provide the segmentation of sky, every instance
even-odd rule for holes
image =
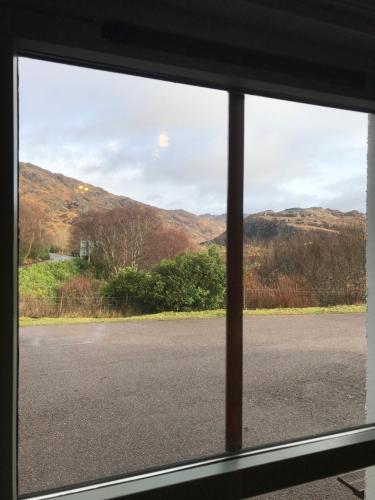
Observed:
[[[29,59],[20,58],[19,70],[20,160],[99,186],[113,193],[167,209],[182,209],[199,214],[205,213],[220,214],[226,212],[228,94],[221,91]],[[245,99],[245,179],[244,208],[246,213],[295,207],[319,206],[347,211],[355,209],[365,211],[366,185],[367,114],[247,95]]]

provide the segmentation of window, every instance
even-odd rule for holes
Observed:
[[[258,492],[294,484],[298,482],[316,479],[347,470],[372,464],[374,434],[374,429],[370,426],[356,430],[336,433],[330,436],[308,440],[302,443],[283,445],[260,451],[237,453],[209,461],[187,465],[182,469],[171,469],[141,477],[136,480],[120,481],[100,487],[102,498],[109,498],[136,491],[146,492],[154,490],[162,485],[172,491],[183,491],[185,481],[192,481],[191,488],[199,488],[204,483],[223,492],[227,479],[232,480],[244,471],[243,477],[244,481],[241,494]],[[69,57],[72,62],[72,52],[48,46],[41,42],[38,48],[24,40],[23,42],[17,38],[17,51],[13,51],[13,42],[4,47],[5,91],[3,102],[5,113],[0,116],[5,126],[5,146],[1,153],[6,165],[13,165],[14,128],[15,120],[13,107],[15,75],[13,64],[14,54],[48,56],[64,60]],[[10,336],[5,336],[3,342],[5,347],[1,351],[5,361],[3,366],[6,374],[3,380],[5,389],[3,392],[5,401],[12,402],[11,411],[4,415],[7,423],[4,450],[9,468],[4,469],[7,490],[13,497],[14,473],[14,453],[15,439],[10,430],[14,429],[14,384],[15,374],[14,370],[16,349]],[[4,175],[4,198],[8,201],[13,199],[13,177],[7,169]],[[232,207],[233,211],[228,223],[228,238],[235,221],[240,222],[237,207]],[[4,281],[12,289],[13,284],[12,277],[13,270],[5,270]],[[14,296],[8,294],[3,305],[13,310]],[[4,330],[11,332],[13,323],[9,315],[4,320]],[[231,157],[234,164],[241,165],[241,155]],[[96,52],[96,57],[104,67],[107,62]],[[12,236],[14,230],[8,220],[7,233]],[[86,490],[99,492],[98,485],[93,485]],[[264,485],[265,476],[272,478],[272,484]],[[362,104],[362,109],[371,109],[370,103]],[[340,105],[346,106],[348,101],[337,99]],[[125,64],[117,62],[117,69],[124,68]],[[84,58],[81,52],[80,57],[73,62],[81,62]],[[163,76],[172,78],[172,73],[164,72]],[[234,185],[229,185],[229,192],[233,194]],[[210,481],[210,478],[217,474],[217,481]],[[250,86],[246,84],[242,90],[249,90]],[[235,122],[235,112],[230,121]],[[12,254],[8,252],[8,257],[12,261]],[[241,149],[237,143],[237,152]],[[293,463],[293,475],[290,471]],[[91,64],[86,59],[84,64]],[[250,483],[257,476],[257,481]],[[91,55],[91,63],[95,58]],[[307,91],[304,97],[308,98]]]
[[[244,392],[243,413],[244,445],[250,447],[362,425],[366,422],[366,330],[365,325],[366,283],[365,260],[366,228],[367,114],[253,96],[246,96],[245,121],[244,256]],[[350,498],[352,494],[349,488],[333,478],[277,493],[273,498]]]
[[[227,94],[219,91],[23,58],[19,60],[20,134],[19,201],[20,211],[19,280],[20,350],[19,409],[19,491],[23,495],[134,472],[224,452],[225,276],[225,245],[215,245],[214,240],[226,231]]]
[[[366,346],[365,312],[366,308],[366,232],[367,114],[247,95],[245,112],[244,267],[245,306],[244,335],[245,402],[244,409],[245,443],[250,446],[327,432],[365,424]],[[280,315],[259,315],[275,311]],[[259,316],[250,316],[254,308]]]
[[[228,97],[224,92],[20,58],[19,280],[20,350],[19,406],[19,492],[24,495],[140,472],[165,465],[268,444],[364,424],[364,224],[365,160],[367,116],[271,99],[231,95],[229,102],[229,205],[226,209],[226,133]],[[241,201],[244,137],[246,152],[244,217]],[[238,265],[241,250],[237,231],[243,222],[244,268]],[[321,493],[342,488],[335,479],[321,483]],[[228,315],[225,327],[225,261],[228,269]],[[328,315],[331,304],[343,312],[353,309],[358,315]],[[335,273],[328,275],[341,247],[344,253]],[[355,205],[349,207],[345,187],[349,185]],[[291,267],[301,253],[303,259],[298,273]],[[321,257],[301,252],[311,244]],[[226,213],[236,223],[226,232]],[[317,208],[333,199],[333,207]],[[322,262],[327,253],[330,260],[322,270]],[[353,175],[359,187],[353,192]],[[347,211],[337,211],[341,201]]]

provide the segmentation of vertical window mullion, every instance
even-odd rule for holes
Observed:
[[[18,149],[17,145],[17,60],[14,54],[13,40],[11,33],[11,18],[5,14],[0,23],[0,63],[2,68],[0,110],[0,128],[2,132],[0,140],[0,179],[2,206],[4,207],[4,216],[2,220],[2,232],[3,236],[2,255],[3,268],[0,288],[1,292],[0,378],[1,402],[1,415],[0,438],[1,447],[0,464],[1,497],[11,500],[16,499],[16,444],[17,352],[17,320],[16,316],[17,304],[16,268],[17,264],[17,192],[16,169]]]
[[[244,168],[244,95],[240,93],[229,92],[229,123],[228,146],[228,193],[227,216],[227,289],[226,344],[226,450],[231,452],[242,448],[242,416],[243,394],[243,190]]]

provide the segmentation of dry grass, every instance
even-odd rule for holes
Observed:
[[[39,318],[21,317],[18,324],[22,327],[31,326],[54,325],[96,323],[111,323],[156,320],[161,321],[182,319],[204,319],[225,317],[226,311],[222,309],[210,311],[178,312],[167,312],[137,316],[100,318],[90,317],[43,317]],[[262,309],[248,310],[244,311],[244,316],[284,315],[326,314],[333,313],[345,314],[362,313],[366,312],[366,304],[360,304],[358,305],[344,305],[324,307],[286,308]]]

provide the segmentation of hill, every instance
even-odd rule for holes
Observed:
[[[225,230],[225,215],[196,215],[183,210],[166,210],[144,204],[125,196],[118,196],[98,187],[64,175],[52,172],[32,164],[20,162],[19,175],[19,187],[20,201],[29,200],[38,206],[44,213],[46,217],[46,227],[53,243],[63,248],[67,247],[69,241],[71,224],[80,213],[90,210],[107,210],[132,204],[147,206],[152,209],[163,224],[180,229],[185,232],[190,239],[197,244],[214,238]]]
[[[361,224],[365,224],[365,215],[358,211],[354,210],[347,212],[326,208],[318,207],[311,207],[309,208],[291,208],[276,212],[269,210],[248,215],[244,219],[244,235],[245,241],[250,242],[256,240],[266,241],[279,236],[287,236],[302,231],[337,232],[344,226],[351,226]],[[226,232],[223,233],[211,241],[221,245],[225,244],[226,240]]]
[[[42,210],[46,217],[46,227],[54,244],[64,248],[68,246],[71,226],[75,218],[81,213],[90,210],[96,210],[100,211],[130,205],[148,206],[164,225],[177,228],[185,232],[194,243],[213,242],[222,245],[226,243],[226,216],[206,214],[196,215],[181,209],[173,210],[166,210],[144,204],[128,197],[115,195],[101,188],[61,174],[51,172],[35,165],[20,162],[19,183],[20,200],[30,200]],[[266,241],[278,236],[288,235],[300,231],[338,232],[342,226],[365,224],[365,214],[355,210],[347,212],[321,207],[311,207],[309,208],[291,208],[276,212],[269,210],[252,214],[246,215],[244,219],[244,233],[246,241],[261,240]]]

